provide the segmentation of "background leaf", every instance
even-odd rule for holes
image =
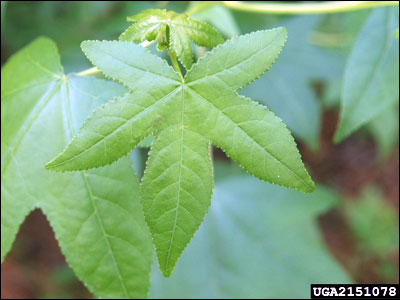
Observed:
[[[55,44],[49,39],[39,38],[13,56],[2,70],[1,111],[2,158],[1,181],[1,206],[2,260],[9,249],[20,224],[28,212],[35,207],[41,208],[47,216],[54,230],[62,250],[67,260],[77,275],[93,293],[102,298],[139,298],[146,297],[149,287],[149,275],[152,259],[152,248],[149,233],[145,224],[138,199],[138,181],[128,158],[106,168],[89,172],[61,174],[50,173],[44,169],[44,163],[62,149],[92,109],[126,90],[117,84],[100,79],[69,76],[63,74]]]
[[[372,11],[361,31],[350,55],[347,62],[343,82],[340,122],[335,137],[335,142],[340,142],[355,130],[368,122],[380,114],[398,100],[399,96],[399,41],[393,38],[393,32],[398,25],[398,8],[377,8]]]
[[[35,122],[38,116],[54,94],[55,88],[60,88],[58,83],[62,69],[59,62],[57,50],[54,44],[45,39],[39,39],[28,47],[15,54],[1,70],[1,138],[1,213],[1,261],[3,261],[13,242],[19,227],[29,212],[37,206],[37,199],[31,195],[27,185],[31,182],[25,182],[25,176],[38,179],[35,172],[28,174],[33,171],[29,164],[33,161],[31,145],[27,144],[26,133]],[[24,159],[29,161],[21,166]],[[31,137],[29,142],[36,141]],[[29,167],[25,171],[24,167]]]
[[[178,264],[174,273],[170,279],[162,278],[159,272],[154,268],[152,280],[151,298],[186,298],[195,296],[200,298],[309,298],[309,284],[321,282],[328,283],[349,283],[348,276],[326,251],[318,231],[315,220],[318,215],[328,210],[337,200],[336,195],[326,188],[320,187],[312,194],[306,195],[261,182],[249,176],[244,175],[232,177],[216,184],[215,192],[209,212],[202,226]],[[290,289],[287,288],[286,279],[290,284]]]
[[[387,158],[395,148],[399,139],[399,115],[398,104],[396,103],[385,110],[379,115],[362,127],[361,130],[367,131],[372,137],[377,145],[379,158]],[[337,108],[340,104],[340,94],[341,84],[337,81],[333,81],[328,84],[326,92],[323,99],[325,108]]]

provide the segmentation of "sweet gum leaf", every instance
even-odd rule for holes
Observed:
[[[90,111],[116,95],[123,94],[125,89],[114,82],[95,78],[64,75],[56,45],[48,38],[39,38],[12,56],[2,69],[1,80],[1,262],[10,249],[20,225],[32,209],[39,208],[45,213],[55,233],[56,237],[68,263],[90,291],[100,298],[145,298],[148,294],[150,283],[150,274],[153,256],[151,237],[143,217],[139,200],[139,184],[128,157],[106,168],[84,172],[57,174],[48,172],[42,167],[46,162],[63,148],[82,124]]]
[[[82,47],[89,59],[106,75],[134,90],[94,111],[64,152],[46,166],[49,170],[62,171],[73,171],[102,166],[119,159],[150,134],[155,136],[141,185],[141,197],[146,221],[150,228],[157,253],[159,265],[164,276],[170,276],[179,257],[201,223],[209,206],[213,187],[212,166],[208,149],[210,142],[222,149],[248,172],[261,179],[304,192],[312,192],[315,186],[305,169],[293,138],[283,122],[265,107],[237,94],[236,90],[255,80],[271,67],[281,51],[287,37],[286,28],[276,28],[233,38],[209,52],[190,69],[182,81],[171,67],[134,43],[98,41],[84,42]]]

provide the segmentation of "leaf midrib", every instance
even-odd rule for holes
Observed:
[[[182,177],[183,156],[184,148],[184,126],[185,106],[184,91],[184,87],[183,85],[181,89],[182,93],[181,100],[182,101],[181,112],[181,144],[180,155],[179,168],[178,187],[177,204],[175,209],[176,209],[174,221],[174,225],[172,231],[172,235],[170,241],[170,243],[167,256],[166,263],[165,271],[168,272],[168,268],[169,266],[172,247],[173,242],[175,234],[177,223],[179,206],[180,202],[181,183]]]
[[[158,105],[169,100],[168,97],[174,94],[174,92],[178,91],[181,87],[179,86],[173,90],[165,96],[159,100],[155,102],[146,108],[136,115],[129,119],[127,119],[119,126],[114,130],[107,135],[103,137],[98,141],[78,154],[68,159],[57,164],[48,163],[51,165],[51,168],[58,167],[64,165],[73,160],[85,154],[85,153],[93,148],[105,140],[109,137],[112,136],[120,130],[131,123],[155,108]],[[60,156],[64,154],[62,153],[61,152]]]
[[[102,233],[108,249],[108,251],[111,256],[115,270],[117,274],[122,288],[127,299],[129,299],[129,294],[126,287],[121,274],[120,269],[117,262],[110,243],[109,239],[109,235],[106,233],[104,225],[100,215],[98,211],[97,206],[94,199],[94,195],[91,187],[88,181],[86,172],[82,171],[81,173],[84,184],[89,196],[95,214],[98,222],[102,231]],[[71,134],[70,138],[75,135],[73,125],[71,108],[70,107],[70,103],[69,88],[68,86],[69,82],[67,78],[65,81],[65,103],[69,129]]]
[[[206,75],[196,79],[185,82],[189,85],[194,83],[208,78],[209,77],[214,76],[218,76],[218,74],[222,73],[229,69],[234,68],[236,68],[245,63],[250,59],[251,59],[256,55],[260,53],[261,51],[266,50],[272,45],[273,45],[276,40],[279,36],[279,34],[277,34],[274,38],[267,46],[260,49],[255,52],[238,63],[232,66],[228,67],[224,66],[224,69],[221,70],[211,74],[206,74]],[[194,66],[198,67],[200,60],[204,59],[212,53],[212,50],[211,52],[207,52],[210,53],[200,58],[200,59]],[[196,69],[197,68],[192,68],[185,77],[185,79],[191,75]],[[242,85],[242,87],[248,84],[249,83],[246,83]]]

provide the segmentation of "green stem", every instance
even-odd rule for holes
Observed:
[[[183,13],[189,16],[193,15],[209,7],[219,4],[221,4],[221,1],[205,1],[200,4],[192,7],[185,12]]]
[[[168,54],[170,57],[173,67],[175,70],[180,76],[183,81],[183,76],[177,60],[177,57],[175,52],[168,52]]]
[[[242,1],[222,1],[221,3],[226,7],[235,10],[258,13],[277,14],[321,14],[346,12],[384,6],[398,6],[400,2],[396,1],[334,1],[318,3],[291,4],[285,3],[250,3]]]

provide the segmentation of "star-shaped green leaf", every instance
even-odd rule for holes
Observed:
[[[212,48],[224,42],[224,40],[218,31],[206,23],[192,19],[184,14],[179,14],[173,11],[169,11],[158,9],[148,9],[138,14],[130,17],[128,17],[128,21],[136,22],[120,35],[120,41],[126,41],[141,42],[145,40],[150,41],[158,40],[157,50],[163,51],[167,49],[176,53],[179,59],[186,69],[190,69],[193,63],[192,50],[190,43],[190,39],[199,46]]]
[[[54,171],[72,171],[103,166],[111,163],[128,153],[142,140],[149,135],[155,136],[141,185],[141,196],[145,217],[152,233],[161,271],[166,276],[170,276],[179,257],[201,223],[209,207],[213,186],[212,165],[208,148],[210,142],[223,150],[249,173],[265,181],[307,192],[314,191],[314,184],[304,167],[292,136],[282,121],[266,108],[236,93],[237,90],[255,80],[271,67],[281,51],[287,36],[286,28],[276,28],[234,38],[208,52],[182,79],[165,61],[153,55],[142,47],[129,42],[105,41],[85,41],[81,47],[93,64],[114,80],[121,82],[132,91],[94,111],[64,152],[47,164],[47,168]]]

